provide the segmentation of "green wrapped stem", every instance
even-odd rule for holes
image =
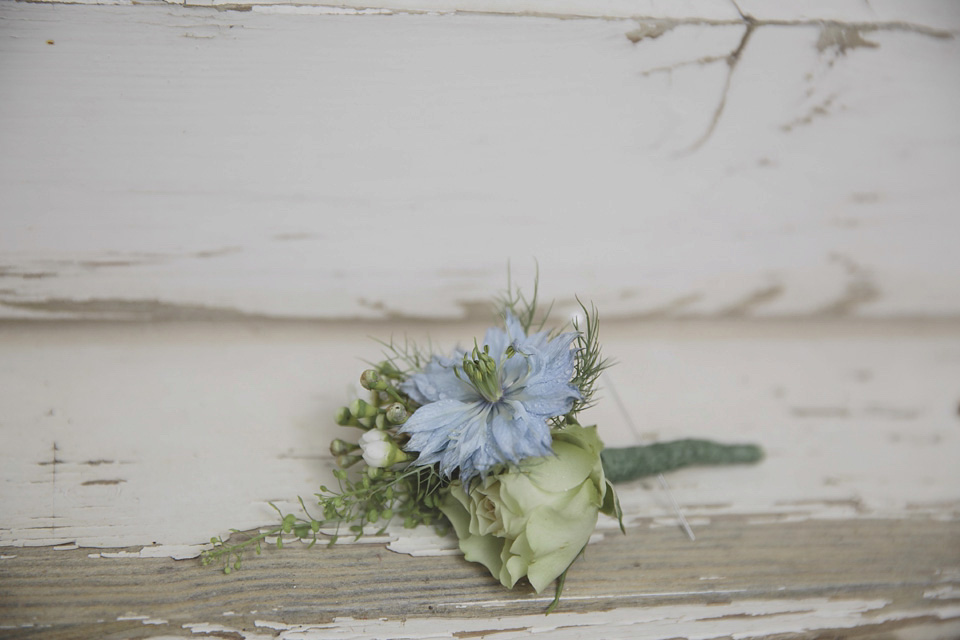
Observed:
[[[701,439],[685,439],[674,441],[629,447],[604,449],[601,456],[606,477],[612,483],[626,482],[694,465],[719,465],[753,463],[762,459],[763,453],[761,447],[750,444],[739,444],[727,445]]]

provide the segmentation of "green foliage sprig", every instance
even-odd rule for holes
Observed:
[[[615,364],[611,360],[602,356],[599,340],[599,313],[593,304],[589,310],[578,298],[579,303],[584,315],[583,328],[577,319],[572,323],[577,335],[575,342],[577,353],[575,361],[575,371],[572,383],[580,389],[581,399],[575,401],[572,409],[568,416],[576,416],[580,411],[593,406],[597,380],[604,370]]]
[[[331,443],[330,449],[340,467],[333,471],[338,486],[332,489],[323,485],[315,496],[320,517],[313,517],[302,498],[298,498],[303,515],[285,514],[271,502],[281,519],[280,524],[251,536],[233,528],[231,533],[247,536],[234,544],[218,536],[210,539],[213,548],[201,553],[201,561],[205,565],[223,561],[225,574],[241,567],[244,553],[252,548],[258,555],[267,539],[276,536],[276,547],[282,548],[284,535],[292,535],[301,540],[308,540],[311,548],[322,535],[331,545],[337,542],[345,527],[358,540],[370,525],[382,525],[375,535],[382,535],[391,520],[398,517],[408,529],[424,524],[436,526],[445,534],[446,524],[439,509],[442,491],[448,483],[433,466],[409,466],[403,469],[394,469],[365,466],[362,473],[351,475],[347,470],[362,460],[355,452],[360,446],[338,438]],[[364,372],[360,383],[370,391],[370,402],[359,399],[338,411],[335,419],[338,424],[367,431],[378,430],[395,445],[403,442],[405,437],[396,431],[416,405],[396,384],[407,376],[390,359]],[[418,364],[422,356],[417,348],[405,343],[396,353],[403,353],[412,365]]]
[[[373,535],[383,535],[390,521],[398,517],[406,529],[422,525],[435,525],[441,535],[446,533],[447,525],[439,509],[441,490],[448,483],[436,471],[434,467],[412,466],[400,472],[370,467],[357,478],[351,478],[346,469],[338,468],[333,472],[338,484],[335,490],[323,485],[315,495],[322,517],[314,518],[302,499],[298,498],[305,518],[291,513],[285,514],[273,503],[269,503],[279,514],[282,523],[252,536],[231,528],[233,534],[246,535],[246,539],[233,544],[219,536],[209,539],[214,548],[203,552],[200,559],[205,566],[219,561],[224,563],[224,572],[229,574],[234,569],[240,569],[244,552],[252,549],[259,555],[267,538],[277,537],[276,548],[283,548],[283,535],[292,535],[304,541],[309,540],[308,549],[316,544],[320,536],[326,537],[328,545],[336,544],[345,525],[355,540],[363,536],[369,525],[382,525]]]

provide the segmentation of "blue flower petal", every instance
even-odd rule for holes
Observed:
[[[401,389],[421,405],[399,430],[412,436],[405,449],[420,452],[416,464],[424,465],[439,464],[440,472],[448,478],[458,470],[463,483],[488,472],[498,465],[518,462],[526,458],[549,455],[552,451],[549,419],[569,412],[575,400],[581,397],[579,390],[571,382],[575,367],[575,353],[571,348],[576,333],[565,333],[550,340],[547,331],[527,336],[517,318],[507,312],[506,329],[490,328],[483,341],[498,364],[497,376],[503,397],[491,403],[469,383],[454,374],[453,367],[462,361],[463,352],[455,353],[455,358],[433,357],[421,373],[414,374],[401,384]],[[505,354],[510,345],[517,351],[509,357]]]
[[[522,325],[513,313],[508,310],[505,315],[505,324],[506,332],[511,342],[526,339],[526,333]]]
[[[520,351],[524,352],[528,352],[531,350],[537,350],[539,351],[545,349],[548,343],[549,333],[548,331],[542,331],[531,335],[521,340],[518,340],[516,348]]]
[[[575,353],[569,348],[576,338],[576,334],[571,332],[560,335],[548,343],[545,348],[537,352],[541,359],[542,365],[534,375],[539,378],[546,379],[570,381],[574,373]],[[541,381],[531,379],[528,383],[535,383]]]
[[[452,399],[464,401],[475,400],[480,396],[473,387],[456,376],[453,370],[453,366],[459,366],[462,362],[462,355],[458,358],[449,358],[434,356],[421,373],[411,375],[398,386],[417,403],[422,405],[443,400]]]
[[[504,390],[510,389],[522,384],[530,376],[532,362],[527,356],[518,352],[511,357],[504,360],[501,366],[501,380]]]
[[[497,412],[491,412],[491,433],[495,444],[501,455],[500,461],[516,463],[525,458],[548,455],[552,452],[552,440],[550,436],[550,429],[544,417],[530,414],[522,402],[505,401]]]
[[[481,402],[466,403],[456,400],[442,400],[421,406],[402,426],[399,432],[411,434],[411,439],[406,448],[421,452],[421,458],[445,450],[454,438],[458,438],[462,425],[474,419],[483,408]]]
[[[545,353],[535,352],[528,357],[531,362],[531,372],[522,385],[508,394],[509,398],[523,403],[527,411],[540,416],[551,417],[564,414],[571,410],[574,400],[580,399],[581,395],[577,387],[570,382],[574,369],[574,356],[569,346],[576,334],[564,334],[551,341]]]

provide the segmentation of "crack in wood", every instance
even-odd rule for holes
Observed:
[[[748,19],[744,33],[738,45],[725,59],[728,68],[720,99],[707,130],[689,147],[682,153],[687,154],[697,151],[708,141],[713,134],[725,109],[733,76],[739,62],[752,34],[758,25],[755,21]]]
[[[727,60],[730,54],[724,55],[704,56],[700,58],[680,62],[669,65],[648,69],[640,73],[640,77],[648,77],[660,73],[669,73],[677,69],[689,66],[701,66]]]
[[[705,56],[643,71],[640,76],[645,77],[693,65],[702,66],[722,61],[726,62],[728,68],[720,98],[706,131],[691,145],[679,154],[684,155],[697,151],[711,138],[719,123],[726,106],[733,75],[749,39],[755,30],[763,27],[820,26],[820,35],[815,47],[822,53],[829,49],[835,49],[838,55],[845,55],[848,50],[856,48],[878,48],[880,44],[864,39],[861,34],[865,31],[911,31],[939,39],[953,39],[953,33],[905,23],[859,23],[839,21],[785,20],[770,20],[758,19],[744,13],[736,2],[732,2],[745,26],[745,31],[737,47],[728,54],[720,56]],[[714,26],[738,25],[738,21],[703,21],[697,22],[674,19],[643,22],[638,28],[628,31],[625,35],[634,45],[645,39],[655,39],[682,24],[708,24]],[[830,96],[824,105],[816,106],[808,115],[782,127],[783,131],[788,132],[800,124],[810,124],[815,117],[825,115],[835,96]]]
[[[474,631],[453,632],[453,636],[460,639],[475,638],[483,638],[497,634],[522,632],[526,632],[530,631],[530,627],[512,627],[508,628],[498,628]]]
[[[779,284],[775,284],[757,290],[748,294],[741,300],[734,303],[718,312],[716,317],[741,317],[747,315],[754,310],[755,307],[768,303],[778,298],[784,294],[785,288]]]
[[[786,124],[781,125],[780,129],[785,132],[788,133],[798,127],[812,124],[817,119],[831,114],[829,110],[837,97],[835,94],[829,96],[820,103],[811,107],[807,114],[801,116]]]

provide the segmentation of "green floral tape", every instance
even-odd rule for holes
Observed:
[[[693,465],[720,465],[754,463],[763,459],[763,451],[759,446],[748,444],[739,444],[727,445],[700,439],[684,439],[669,442],[629,447],[604,449],[601,456],[606,477],[612,483],[627,482]]]

